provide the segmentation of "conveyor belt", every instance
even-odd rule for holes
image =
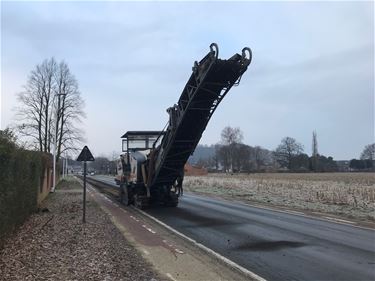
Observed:
[[[233,85],[238,84],[242,75],[246,70],[251,61],[251,50],[248,48],[244,48],[241,55],[237,54],[233,55],[229,60],[223,60],[218,58],[218,48],[216,44],[211,44],[210,51],[199,63],[195,62],[193,72],[184,89],[177,104],[167,110],[170,115],[170,120],[163,139],[160,145],[156,150],[155,154],[151,158],[150,171],[149,186],[152,188],[165,185],[172,185],[183,170],[185,164],[190,156],[194,151],[213,113],[221,101]]]

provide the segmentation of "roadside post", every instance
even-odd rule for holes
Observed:
[[[83,223],[87,222],[86,221],[85,216],[86,218],[86,183],[87,165],[86,161],[95,161],[95,160],[92,154],[87,146],[84,146],[76,161],[84,162],[83,181]]]

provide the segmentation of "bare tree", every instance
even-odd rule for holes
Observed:
[[[219,154],[220,146],[221,148],[220,144],[215,144],[214,147],[214,151],[215,151],[213,156],[212,157],[212,163],[216,170],[220,170],[219,169],[220,164],[219,166],[220,161]]]
[[[75,124],[81,123],[82,119],[85,115],[84,110],[83,112],[84,103],[80,95],[78,87],[78,83],[74,76],[71,73],[67,64],[63,60],[59,65],[55,74],[56,86],[55,95],[57,98],[57,115],[55,129],[57,144],[57,158],[64,152],[75,148],[75,146],[83,141],[82,132]]]
[[[318,154],[318,148],[317,135],[316,131],[313,131],[312,138],[312,156],[316,157]]]
[[[223,145],[230,145],[236,143],[242,143],[243,138],[243,134],[239,127],[233,128],[229,126],[228,126],[224,128],[221,133],[221,141]]]
[[[282,167],[286,167],[291,170],[293,157],[297,156],[303,152],[303,146],[299,143],[293,138],[289,137],[284,137],[286,138],[283,138],[280,145],[276,148],[275,153],[276,158],[279,163]]]
[[[23,106],[16,108],[17,112],[16,116],[20,123],[17,127],[19,133],[31,140],[31,144],[43,152],[49,152],[51,143],[51,130],[53,99],[53,89],[54,85],[53,74],[56,69],[56,63],[53,57],[50,61],[46,60],[40,65],[37,65],[35,69],[31,72],[24,91],[18,94],[18,100]]]
[[[52,144],[56,142],[56,159],[59,160],[61,154],[65,151],[75,149],[76,145],[82,140],[82,132],[74,125],[80,122],[85,115],[82,109],[84,104],[78,89],[78,84],[65,62],[57,63],[54,58],[45,60],[32,71],[24,88],[25,90],[18,94],[18,100],[21,104],[16,110],[17,130],[20,136],[27,139],[29,146],[44,152],[52,152]]]
[[[223,167],[224,171],[226,172],[230,170],[231,166],[230,154],[229,150],[229,146],[225,145],[217,145],[215,152],[216,157]]]
[[[366,145],[361,154],[360,159],[363,160],[374,160],[375,158],[375,143],[371,143],[373,144]]]
[[[318,159],[319,157],[318,152],[318,148],[317,135],[316,131],[313,131],[312,138],[312,169],[315,171],[319,170],[318,169]]]
[[[253,153],[254,161],[256,165],[256,170],[258,170],[264,165],[268,162],[272,162],[270,160],[270,152],[266,149],[263,148],[259,146],[255,146],[253,149]]]
[[[229,126],[227,126],[222,130],[221,135],[221,142],[223,146],[221,149],[222,158],[224,156],[226,165],[223,166],[229,165],[226,167],[232,171],[233,171],[235,161],[236,162],[238,162],[238,159],[235,159],[236,155],[235,153],[236,147],[237,144],[241,144],[243,139],[243,134],[239,127],[233,128]]]

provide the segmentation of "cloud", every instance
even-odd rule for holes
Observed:
[[[10,122],[12,114],[11,109],[16,103],[14,94],[19,91],[33,67],[44,59],[54,55],[58,60],[65,59],[78,80],[87,105],[86,129],[92,149],[105,153],[115,150],[120,146],[118,136],[128,129],[161,129],[167,119],[166,108],[176,102],[190,74],[193,62],[202,58],[208,51],[210,42],[218,42],[220,49],[220,57],[227,58],[240,51],[245,46],[251,46],[254,56],[253,61],[238,87],[233,88],[215,113],[202,138],[202,143],[213,143],[218,141],[221,129],[227,125],[240,126],[245,134],[245,140],[253,145],[257,144],[273,149],[286,134],[295,137],[308,148],[311,141],[311,131],[317,129],[322,151],[338,158],[351,158],[357,156],[364,145],[373,140],[374,15],[372,2],[217,2],[140,2],[2,2],[1,26],[2,50],[2,127]],[[98,127],[102,131],[98,137]]]

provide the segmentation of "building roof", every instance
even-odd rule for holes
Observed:
[[[142,137],[159,136],[161,134],[165,134],[165,132],[161,131],[128,131],[120,138],[137,137]]]

